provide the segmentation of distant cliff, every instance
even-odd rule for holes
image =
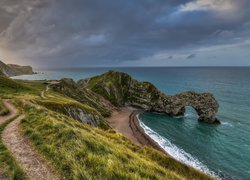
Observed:
[[[1,61],[0,62],[0,75],[2,75],[10,77],[14,76],[25,75],[34,74],[33,70],[31,66],[23,66],[12,64],[6,64]]]
[[[181,93],[174,96],[168,96],[161,92],[152,84],[148,82],[139,82],[127,74],[114,71],[110,71],[106,73],[86,80],[81,80],[76,83],[72,80],[64,79],[58,84],[54,86],[54,89],[66,95],[79,101],[83,101],[92,107],[99,110],[99,112],[109,112],[113,107],[131,106],[135,106],[151,112],[162,113],[173,116],[184,116],[186,106],[192,106],[196,111],[199,116],[199,121],[210,123],[220,123],[216,116],[219,106],[219,105],[214,97],[211,93],[198,93],[190,91]]]

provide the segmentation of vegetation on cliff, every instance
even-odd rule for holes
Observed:
[[[9,113],[9,111],[5,106],[2,101],[0,97],[0,116],[3,116]]]
[[[74,91],[80,90],[81,92],[78,94],[87,94],[83,91],[94,93],[95,97],[97,94],[110,102],[114,106],[136,106],[148,111],[167,114],[167,115],[176,116],[184,115],[186,106],[192,106],[196,111],[199,116],[199,121],[203,121],[209,123],[218,123],[216,116],[219,106],[217,102],[211,93],[197,93],[189,91],[178,94],[174,96],[170,96],[166,95],[158,90],[154,85],[148,82],[140,82],[134,79],[127,74],[119,72],[114,71],[110,71],[106,73],[89,79],[84,81],[82,80],[73,85]],[[98,101],[103,104],[102,108],[103,108],[107,111],[111,106],[106,103],[102,98]],[[59,84],[65,86],[66,81],[63,81]],[[70,93],[66,93],[62,91],[62,93],[69,94],[69,96],[75,98]],[[62,87],[59,89],[64,89]]]
[[[72,80],[66,79],[61,80],[58,84],[49,84],[45,81],[17,81],[4,77],[0,77],[0,97],[11,99],[16,102],[20,112],[25,114],[25,118],[21,124],[21,129],[24,135],[31,141],[34,146],[46,159],[52,163],[62,176],[68,179],[172,179],[212,179],[200,172],[175,160],[167,155],[150,148],[137,146],[120,134],[111,129],[107,123],[104,117],[109,115],[111,110],[117,106],[130,105],[129,103],[135,102],[134,105],[139,102],[144,102],[144,105],[148,105],[149,101],[145,101],[140,97],[149,98],[155,103],[162,94],[151,83],[141,83],[126,75],[117,76],[117,72],[110,72],[103,76],[94,77],[93,79],[83,80],[76,82]],[[20,179],[25,179],[22,169],[16,163],[4,146],[0,144],[1,151],[0,156],[0,167],[5,167],[5,174],[9,177],[14,177],[13,174],[19,175]],[[107,94],[99,94],[107,87],[113,87],[107,90]],[[45,92],[45,97],[41,97],[41,92]],[[98,83],[104,88],[96,87]],[[137,90],[132,94],[132,90]],[[112,78],[108,77],[111,73]],[[1,127],[2,129],[8,122]],[[152,96],[148,97],[151,92]],[[135,89],[130,89],[131,86]]]
[[[52,162],[62,175],[68,179],[142,179],[206,179],[210,179],[210,178],[188,166],[184,165],[161,153],[149,148],[142,148],[135,145],[121,135],[111,130],[106,131],[86,125],[65,116],[53,112],[49,110],[46,111],[42,108],[38,108],[31,104],[27,104],[24,106],[26,119],[22,121],[22,128],[24,133],[47,159]]]
[[[76,100],[82,103],[86,104],[91,107],[95,109],[99,112],[100,112],[102,116],[107,117],[111,115],[111,110],[113,107],[111,103],[98,94],[88,90],[88,89],[80,87],[80,86],[71,79],[62,79],[59,84],[51,85],[52,89],[58,92]]]

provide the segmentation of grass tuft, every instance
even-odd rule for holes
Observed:
[[[9,111],[5,106],[2,101],[0,97],[0,116],[3,116],[8,114],[9,112]]]

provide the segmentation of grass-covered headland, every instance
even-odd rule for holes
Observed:
[[[41,92],[46,89],[46,85],[44,81],[14,81],[4,77],[0,77],[0,97],[11,99],[16,102],[19,111],[25,115],[20,127],[22,132],[40,153],[52,164],[62,177],[66,179],[212,179],[212,178],[190,167],[185,165],[162,153],[150,148],[137,146],[120,134],[110,128],[105,119],[107,110],[105,109],[101,112],[97,110],[104,106],[98,104],[99,98],[93,99],[89,98],[95,95],[91,90],[82,90],[77,93],[88,91],[84,101],[77,99],[83,95],[78,94],[69,96],[62,93],[51,88],[45,92],[47,99],[41,98]],[[0,141],[0,167],[5,169],[4,172],[6,176],[11,178],[17,175],[19,179],[25,179],[24,173]],[[8,123],[8,121],[0,127],[0,133]]]

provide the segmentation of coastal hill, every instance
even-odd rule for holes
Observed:
[[[0,106],[4,111],[0,116],[0,179],[37,179],[33,177],[42,177],[46,179],[138,179],[214,179],[174,159],[167,154],[149,147],[135,144],[123,135],[111,128],[107,123],[105,116],[109,116],[113,108],[117,108],[119,104],[115,105],[115,101],[111,103],[108,99],[91,90],[94,80],[98,79],[76,82],[66,79],[59,81],[29,81],[13,80],[0,75]],[[107,77],[115,72],[110,72],[102,77]],[[119,98],[119,103],[127,102]],[[112,85],[112,78],[110,84]]]
[[[62,79],[59,84],[53,86],[54,90],[58,91],[81,102],[87,102],[88,105],[100,111],[104,116],[109,114],[111,110],[115,107],[132,106],[140,108],[146,111],[161,113],[173,116],[184,116],[186,106],[192,106],[196,111],[199,116],[199,121],[210,123],[220,123],[216,116],[219,106],[214,96],[210,93],[197,93],[189,91],[178,94],[174,96],[168,96],[161,92],[152,84],[148,82],[139,82],[127,74],[121,72],[109,71],[107,73],[88,79],[78,81],[77,83],[70,79]]]
[[[0,75],[4,75],[8,77],[23,75],[25,75],[34,74],[33,70],[31,66],[22,66],[14,64],[6,64],[1,61],[0,62]]]

